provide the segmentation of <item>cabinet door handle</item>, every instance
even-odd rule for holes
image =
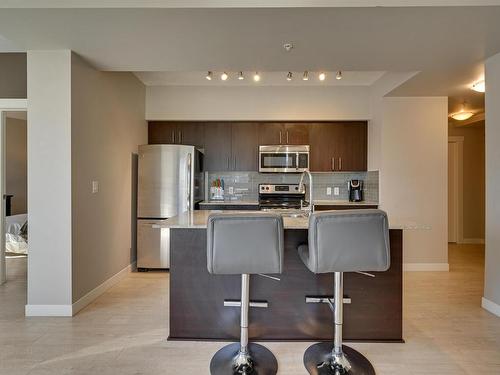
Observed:
[[[332,163],[331,167],[333,172],[335,169],[335,158],[333,157],[331,159]]]
[[[175,143],[175,133],[172,129],[172,143]]]
[[[282,143],[282,133],[280,129],[279,134],[279,141],[281,145]]]
[[[288,131],[286,132],[287,138],[287,144],[289,144],[289,132]]]
[[[228,158],[227,156],[227,168],[229,171],[230,160],[229,156]]]
[[[178,132],[179,138],[179,144],[183,143],[182,142],[182,132],[180,131]]]
[[[342,170],[342,159],[343,158],[339,157],[339,170]]]
[[[236,156],[234,156],[233,166],[233,170],[236,170]]]

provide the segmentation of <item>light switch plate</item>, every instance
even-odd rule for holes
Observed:
[[[326,191],[326,195],[331,195],[332,194],[332,190],[331,187],[327,187]]]
[[[334,187],[334,195],[336,196],[340,195],[340,188],[338,187]]]
[[[229,194],[232,195],[234,194],[234,189],[231,185],[229,188]]]
[[[92,192],[93,194],[98,192],[99,190],[99,182],[97,181],[92,181]]]

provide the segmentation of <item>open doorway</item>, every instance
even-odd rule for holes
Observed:
[[[27,206],[27,123],[26,100],[2,99],[0,103],[0,117],[1,131],[0,154],[1,158],[0,169],[1,182],[0,187],[0,194],[3,203],[0,207],[0,284],[10,281],[6,290],[11,290],[17,286],[19,287],[19,293],[8,293],[3,295],[6,304],[10,298],[25,298],[27,279]]]
[[[4,241],[3,245],[4,263],[4,281],[13,282],[25,291],[26,287],[28,244],[28,215],[27,192],[27,115],[26,111],[5,111],[3,115],[3,125],[2,123],[4,169],[3,174],[4,178],[3,189],[3,217]]]

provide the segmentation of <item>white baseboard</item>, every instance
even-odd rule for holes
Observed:
[[[110,288],[126,277],[126,275],[130,273],[134,265],[132,264],[126,267],[110,278],[105,281],[101,284],[86,294],[77,301],[72,305],[72,311],[73,315],[75,315],[84,308]]]
[[[25,316],[49,316],[70,317],[76,315],[81,310],[88,305],[107,290],[123,279],[131,271],[135,264],[131,264],[120,271],[89,292],[77,301],[71,305],[25,305]]]
[[[479,238],[464,238],[458,243],[463,244],[485,244],[485,239]]]
[[[72,305],[25,305],[25,315],[28,317],[34,317],[38,316],[39,317],[43,316],[48,317],[54,316],[63,317],[72,317]]]
[[[403,271],[443,271],[448,272],[449,270],[449,263],[404,263],[403,266]]]
[[[500,305],[483,297],[482,296],[482,301],[481,306],[486,310],[499,317],[500,317]]]

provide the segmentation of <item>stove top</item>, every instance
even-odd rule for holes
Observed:
[[[305,198],[305,192],[304,187],[300,188],[298,184],[259,184],[259,204],[262,209],[298,209],[301,207],[301,203]]]

